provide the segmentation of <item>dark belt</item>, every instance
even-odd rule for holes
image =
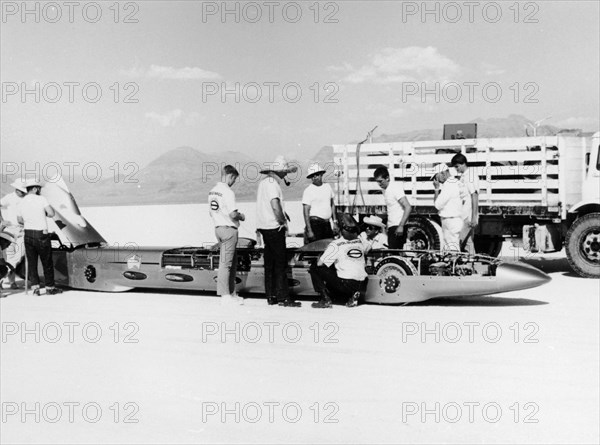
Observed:
[[[238,228],[233,226],[219,225],[221,226],[217,226],[214,228],[229,228],[233,229],[238,230]]]
[[[328,222],[329,220],[321,218],[322,217],[314,216],[310,216],[309,219],[311,220],[315,220],[321,222]]]

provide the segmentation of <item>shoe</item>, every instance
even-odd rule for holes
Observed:
[[[330,308],[332,307],[332,303],[331,298],[327,289],[323,289],[321,292],[321,297],[320,301],[313,303],[312,303],[311,307],[316,308]]]
[[[277,305],[278,303],[278,302],[277,298],[273,297],[267,297],[267,301],[268,305]]]
[[[221,304],[224,305],[243,305],[244,303],[244,299],[238,296],[236,296],[227,294],[221,296]]]
[[[63,290],[55,287],[50,287],[46,289],[46,294],[51,295],[53,295],[63,293]]]
[[[350,298],[346,304],[347,307],[354,307],[358,306],[358,301],[360,297],[360,292],[355,292]]]
[[[290,298],[283,300],[278,302],[279,305],[285,307],[301,307],[301,303]]]
[[[15,283],[14,282],[10,284],[10,289],[14,290],[19,289],[19,286]]]
[[[35,296],[39,296],[41,295],[40,290],[40,288],[37,288],[33,289],[33,295]]]
[[[320,301],[312,303],[311,306],[313,308],[332,308],[332,305],[331,300],[325,299],[321,299]]]

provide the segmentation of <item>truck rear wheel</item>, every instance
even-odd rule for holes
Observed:
[[[431,220],[423,218],[416,218],[408,220],[405,226],[405,231],[407,235],[407,240],[411,245],[411,250],[441,250],[441,245],[442,233],[440,225]]]
[[[600,213],[590,213],[575,220],[567,233],[565,245],[567,258],[573,270],[580,276],[590,278],[600,278]]]
[[[476,253],[486,255],[493,257],[498,257],[502,249],[502,246],[504,241],[503,237],[493,236],[474,236],[474,246]]]

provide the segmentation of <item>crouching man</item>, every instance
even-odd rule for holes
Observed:
[[[367,279],[367,274],[365,270],[365,248],[362,241],[358,237],[359,230],[358,225],[352,216],[345,213],[339,222],[342,237],[331,242],[317,262],[310,267],[310,272],[314,288],[321,296],[320,301],[312,304],[312,308],[332,308],[332,300],[339,301],[347,300],[346,307],[352,307],[357,306],[362,293],[366,287]]]

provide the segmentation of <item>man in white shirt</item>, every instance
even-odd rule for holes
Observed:
[[[30,281],[34,295],[40,295],[40,280],[38,272],[38,257],[42,264],[47,295],[62,293],[61,289],[54,287],[54,270],[51,246],[51,236],[48,232],[46,217],[52,217],[56,214],[44,196],[40,196],[41,184],[36,178],[27,178],[23,184],[27,191],[27,195],[20,201],[17,207],[17,219],[24,227],[24,241]]]
[[[392,181],[387,168],[383,166],[376,168],[373,176],[375,180],[382,189],[387,209],[387,232],[389,249],[403,249],[406,239],[406,235],[404,227],[410,215],[412,208],[405,195],[403,187],[401,182]]]
[[[6,195],[0,200],[0,206],[5,225],[5,231],[11,234],[15,241],[7,247],[5,251],[7,261],[12,267],[6,278],[11,289],[18,289],[16,282],[16,278],[14,270],[22,260],[25,254],[24,245],[24,234],[23,229],[18,222],[17,215],[17,206],[27,192],[20,177],[11,184],[15,191]]]
[[[260,181],[257,192],[257,230],[264,241],[264,265],[265,291],[268,304],[273,305],[278,304],[288,307],[298,307],[302,304],[293,300],[289,294],[287,275],[288,263],[286,245],[287,217],[284,209],[283,194],[279,182],[284,179],[288,173],[297,172],[297,167],[289,165],[283,156],[278,156],[273,163],[269,164],[268,168],[260,171],[267,176]]]
[[[323,184],[323,176],[326,170],[322,168],[317,162],[309,167],[307,178],[312,180],[312,184],[305,189],[302,199],[304,219],[306,224],[305,235],[305,243],[311,242],[323,239],[333,238],[334,236],[330,221],[332,217],[335,225],[334,204],[334,194],[330,184]]]
[[[476,228],[478,224],[479,209],[478,207],[479,178],[475,169],[469,169],[467,166],[467,159],[463,154],[459,153],[454,156],[451,161],[451,165],[456,168],[465,193],[462,217],[463,215],[464,224],[460,234],[461,243],[465,243],[465,250],[471,254],[475,253],[473,241],[473,232]]]
[[[363,219],[363,223],[365,226],[365,231],[360,233],[359,238],[362,241],[365,248],[365,253],[367,253],[371,250],[375,249],[376,250],[384,249],[388,248],[388,239],[386,234],[382,232],[385,228],[381,218],[377,216],[369,216]]]
[[[311,265],[309,270],[315,291],[321,295],[320,301],[312,304],[312,308],[331,308],[334,299],[342,301],[347,298],[346,307],[357,307],[362,292],[366,289],[367,275],[365,268],[365,256],[364,245],[358,237],[358,225],[352,216],[344,213],[340,221],[341,238],[336,239],[331,242],[316,263]]]
[[[451,251],[460,251],[460,239],[459,235],[463,226],[463,220],[462,216],[463,206],[459,181],[454,177],[452,177],[452,173],[448,168],[446,164],[441,164],[437,167],[437,171],[432,177],[434,183],[435,193],[434,204],[439,213],[441,219],[444,242],[444,250]]]
[[[221,303],[243,304],[243,298],[235,295],[235,282],[237,267],[237,260],[236,249],[238,238],[238,229],[240,222],[245,220],[245,216],[237,210],[234,192],[231,188],[236,181],[239,175],[238,171],[231,165],[227,165],[222,168],[221,181],[215,185],[208,195],[209,212],[215,226],[215,233],[220,245],[219,267],[217,281],[217,294],[221,296]]]

